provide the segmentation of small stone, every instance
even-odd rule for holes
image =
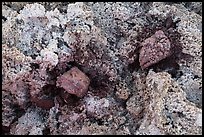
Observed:
[[[155,34],[148,38],[141,44],[142,46],[139,57],[139,60],[141,68],[144,69],[152,65],[157,63],[167,57],[171,55],[171,47],[170,42],[168,38],[164,33],[162,30],[159,30],[155,32]]]
[[[76,67],[72,67],[74,68],[70,68],[72,69],[66,72],[61,76],[58,77],[57,82],[57,86],[64,88],[68,93],[76,95],[78,97],[83,97],[86,93],[88,89],[88,87],[90,83],[90,81],[88,77],[81,71]]]

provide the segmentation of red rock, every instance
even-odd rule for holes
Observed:
[[[141,68],[144,69],[152,65],[157,63],[158,62],[171,55],[171,46],[170,42],[168,38],[164,33],[162,30],[159,30],[155,32],[155,34],[148,38],[143,42],[141,43],[142,47],[140,51],[139,60]]]
[[[57,82],[57,86],[64,88],[68,93],[73,94],[79,97],[83,97],[86,93],[88,89],[88,87],[90,83],[90,81],[88,77],[81,71],[76,67],[72,67],[74,68],[70,68],[72,69],[66,72],[62,75],[58,77]]]

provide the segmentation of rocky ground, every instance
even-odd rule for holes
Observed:
[[[59,2],[53,3],[41,2],[37,3],[29,2],[3,2],[2,7],[2,128],[2,134],[33,135],[95,134],[134,135],[154,134],[173,135],[202,134],[202,35],[202,3],[196,2],[165,2],[89,2],[63,3]]]

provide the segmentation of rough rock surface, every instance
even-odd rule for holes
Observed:
[[[148,67],[152,65],[169,56],[170,56],[171,52],[171,44],[168,38],[167,38],[162,30],[158,30],[160,31],[156,31],[154,35],[149,38],[147,38],[142,44],[141,42],[142,48],[140,52],[139,59],[140,65],[143,69]]]
[[[41,135],[44,133],[42,132],[44,128],[43,117],[38,111],[39,110],[31,110],[33,111],[26,112],[23,116],[19,118],[11,129],[11,134],[22,135]]]
[[[57,86],[64,88],[68,93],[73,94],[79,97],[83,97],[86,93],[88,89],[88,87],[90,83],[90,81],[88,77],[76,67],[73,67],[72,69],[65,73],[57,79]]]
[[[178,84],[171,79],[169,74],[165,73],[166,72],[157,73],[150,71],[147,76],[146,79],[146,94],[147,98],[151,98],[151,100],[146,100],[145,104],[144,109],[145,112],[138,131],[137,130],[136,134],[167,134],[165,133],[172,134],[198,134],[203,131],[202,130],[200,126],[197,122],[199,118],[199,116],[202,112],[202,110],[196,107],[195,108],[195,104],[191,103],[185,98],[185,94],[182,89],[178,86]],[[142,106],[134,106],[134,107],[138,108]]]
[[[202,35],[202,3],[198,2],[95,2],[38,2],[2,2],[2,133],[10,135],[69,135],[73,134],[82,135],[102,134],[129,135],[154,134],[175,135],[202,134]],[[68,81],[72,81],[71,90],[69,85]],[[158,32],[163,39],[158,39]]]

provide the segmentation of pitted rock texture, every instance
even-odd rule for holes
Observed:
[[[166,135],[175,135],[202,134],[202,9],[202,3],[197,2],[123,2],[19,2],[2,2],[2,134],[9,135],[98,135],[105,135],[109,134],[116,135],[140,135],[144,134],[153,135],[159,134]]]
[[[160,31],[156,31],[154,35],[149,38],[148,38],[142,43],[141,44],[142,48],[140,52],[139,58],[140,66],[144,69],[154,64],[171,55],[171,44],[169,40],[162,30],[158,30]]]

